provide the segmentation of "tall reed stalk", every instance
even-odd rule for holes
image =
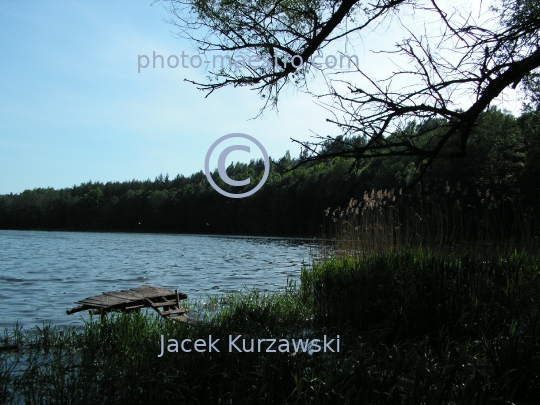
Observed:
[[[516,249],[538,253],[540,229],[538,209],[523,206],[518,198],[503,197],[498,198],[487,190],[483,192],[477,191],[474,196],[452,192],[448,186],[445,195],[416,199],[403,195],[401,190],[396,194],[393,189],[365,192],[362,200],[351,199],[347,207],[334,209],[329,208],[325,211],[324,224],[321,229],[321,239],[324,245],[318,258],[337,257],[354,257],[367,253],[419,248],[424,247],[445,252],[456,252],[473,251],[481,254],[495,250],[499,253]]]

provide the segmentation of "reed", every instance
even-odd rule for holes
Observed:
[[[394,250],[414,249],[425,247],[447,253],[475,252],[481,255],[491,252],[501,253],[524,249],[535,254],[540,253],[540,216],[537,207],[523,207],[520,199],[503,196],[499,198],[487,190],[483,192],[478,191],[472,196],[451,189],[447,186],[445,195],[428,197],[419,199],[403,195],[401,190],[396,194],[394,189],[365,192],[362,200],[351,199],[346,208],[326,209],[320,234],[320,240],[323,246],[315,258],[322,260],[331,257],[353,257],[367,253]]]

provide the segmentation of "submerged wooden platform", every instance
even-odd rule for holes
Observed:
[[[100,295],[89,297],[77,302],[79,306],[66,310],[68,315],[85,310],[89,310],[93,314],[98,314],[105,315],[107,312],[116,311],[126,312],[138,310],[142,308],[152,308],[167,320],[178,321],[193,324],[197,321],[187,317],[185,309],[180,306],[180,300],[188,299],[186,294],[151,286],[142,286],[136,288],[120,291],[105,292]]]

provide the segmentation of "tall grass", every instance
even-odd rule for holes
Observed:
[[[420,249],[416,251],[392,251],[362,255],[354,258],[331,259],[321,263],[315,263],[312,269],[304,269],[301,278],[301,287],[304,300],[310,302],[315,322],[348,333],[375,334],[378,341],[386,345],[427,350],[419,359],[419,363],[409,369],[407,374],[411,383],[421,384],[429,373],[431,379],[437,375],[435,386],[440,387],[442,378],[450,390],[446,394],[470,399],[462,403],[477,403],[480,394],[525,403],[538,403],[540,396],[540,264],[535,256],[515,252],[508,256],[478,258],[471,255],[448,255]],[[427,358],[436,363],[438,370],[426,363]]]
[[[507,256],[477,258],[471,255],[444,255],[425,249],[414,251],[393,251],[382,254],[364,255],[354,259],[334,259],[302,271],[301,286],[305,299],[311,300],[316,318],[327,324],[343,325],[348,324],[385,324],[399,332],[421,336],[429,335],[443,327],[457,333],[463,325],[468,324],[466,335],[471,336],[475,327],[483,325],[485,314],[496,312],[500,320],[507,319],[513,314],[524,316],[537,316],[540,304],[537,300],[540,289],[540,263],[536,257],[516,252]]]
[[[491,251],[504,251],[510,252],[516,248],[538,253],[540,248],[540,216],[537,209],[523,206],[519,198],[497,197],[488,190],[484,192],[477,191],[473,196],[452,191],[447,186],[445,195],[428,197],[423,199],[412,198],[391,190],[365,192],[362,200],[351,199],[346,208],[326,209],[320,239],[327,242],[320,258],[332,256],[349,257],[371,252],[427,247],[448,253],[472,251],[482,254]]]

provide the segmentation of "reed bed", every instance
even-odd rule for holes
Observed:
[[[444,195],[426,197],[422,199],[403,195],[401,189],[396,193],[394,189],[365,192],[362,200],[351,199],[346,208],[326,209],[320,234],[320,240],[323,246],[317,258],[323,260],[328,257],[351,257],[367,253],[427,247],[447,253],[468,252],[475,252],[481,255],[491,252],[511,252],[515,249],[524,249],[537,255],[540,251],[540,213],[538,207],[524,207],[519,197],[496,196],[488,190],[482,191],[477,190],[473,195],[457,190],[452,191],[448,185]]]

